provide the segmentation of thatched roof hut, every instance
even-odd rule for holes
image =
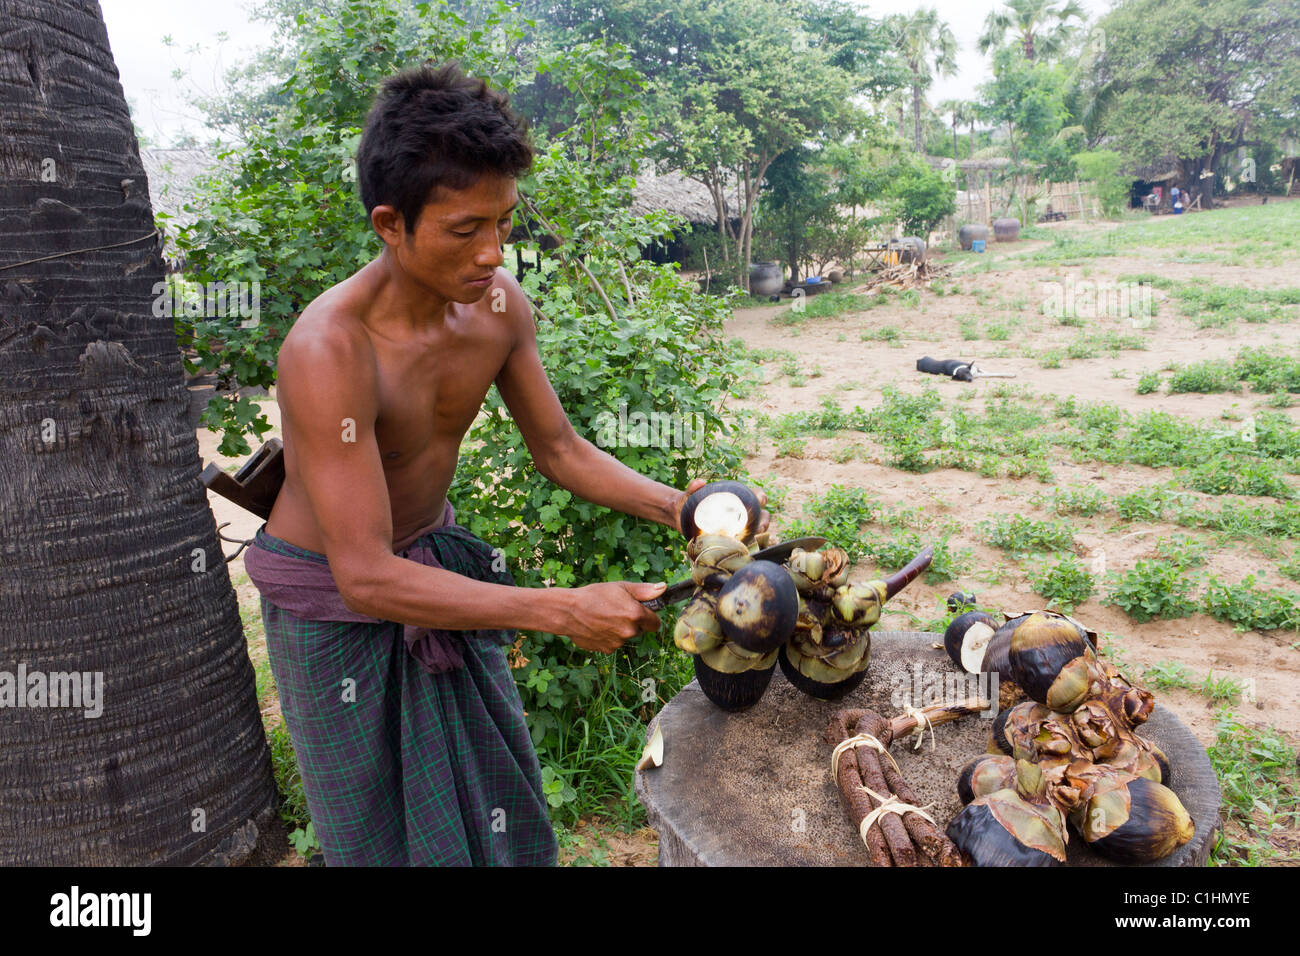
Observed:
[[[1121,174],[1135,180],[1140,180],[1149,183],[1157,184],[1180,178],[1181,172],[1177,158],[1171,155],[1166,155],[1149,164],[1125,166],[1121,170]]]
[[[632,207],[633,213],[642,214],[657,210],[664,210],[683,217],[691,224],[717,226],[717,213],[714,201],[707,187],[695,180],[686,177],[678,172],[656,173],[652,167],[647,167],[638,174]],[[726,205],[728,217],[736,217],[740,214],[734,207],[734,199]]]

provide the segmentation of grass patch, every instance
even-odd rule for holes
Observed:
[[[1217,620],[1230,623],[1240,630],[1255,630],[1300,629],[1300,593],[1257,588],[1255,575],[1248,575],[1243,580],[1234,584],[1225,583],[1212,576],[1209,580],[1202,603],[1205,611]]]
[[[879,297],[865,295],[844,290],[833,290],[795,300],[795,303],[772,317],[771,321],[779,325],[797,325],[808,319],[828,318],[851,312],[865,311],[875,306]]]
[[[1216,741],[1207,751],[1221,787],[1223,799],[1224,830],[1212,851],[1211,862],[1217,865],[1271,865],[1300,862],[1293,843],[1290,851],[1281,850],[1272,839],[1278,831],[1300,827],[1300,781],[1297,774],[1297,752],[1274,728],[1255,728],[1239,720],[1230,710],[1221,709],[1216,719]]]
[[[1040,551],[1061,551],[1073,549],[1075,543],[1072,529],[1068,522],[1032,519],[1021,515],[999,515],[992,519],[983,521],[978,526],[991,545],[1013,553],[1024,553]]]
[[[1105,510],[1109,500],[1107,495],[1100,489],[1089,486],[1074,485],[1067,489],[1054,489],[1049,497],[1038,493],[1030,499],[1034,504],[1048,508],[1059,515],[1077,515],[1088,517],[1095,515]]]

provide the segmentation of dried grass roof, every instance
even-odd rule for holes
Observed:
[[[716,207],[709,191],[704,185],[677,172],[657,173],[651,168],[647,168],[638,173],[632,208],[634,213],[643,214],[657,210],[663,210],[682,216],[689,222],[697,224],[717,225]],[[731,199],[726,208],[728,217],[738,216],[734,197],[723,197]]]

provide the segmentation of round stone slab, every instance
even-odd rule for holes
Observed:
[[[673,698],[654,719],[664,736],[664,763],[636,773],[635,790],[659,836],[660,866],[847,866],[868,865],[866,852],[842,805],[830,774],[830,747],[823,735],[833,712],[864,707],[889,718],[900,713],[905,698],[919,705],[987,694],[989,689],[954,665],[943,650],[931,647],[942,635],[919,632],[882,631],[873,633],[868,680],[841,701],[821,702],[796,691],[778,670],[762,700],[749,710],[730,715],[710,703],[694,681]],[[1221,791],[1203,746],[1178,718],[1158,704],[1140,733],[1163,749],[1171,765],[1171,785],[1194,820],[1195,834],[1189,843],[1153,866],[1204,866],[1219,822]],[[928,730],[919,750],[912,740],[895,742],[890,751],[921,803],[943,828],[961,808],[954,785],[964,763],[986,750],[991,717],[972,716],[934,728],[933,748]],[[1087,848],[1076,833],[1068,842],[1069,865],[1113,865]]]

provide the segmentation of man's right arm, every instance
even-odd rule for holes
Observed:
[[[377,372],[373,352],[363,332],[326,325],[286,342],[279,355],[277,396],[292,445],[296,475],[301,482],[323,540],[332,573],[344,603],[353,611],[384,620],[446,630],[521,629],[567,635],[583,648],[608,652],[640,633],[658,628],[658,617],[638,603],[662,593],[662,585],[615,582],[574,589],[526,589],[487,583],[398,557],[392,551],[391,507],[374,429],[378,406]]]

